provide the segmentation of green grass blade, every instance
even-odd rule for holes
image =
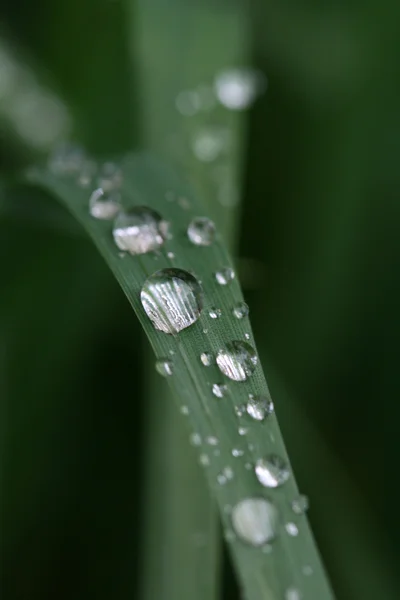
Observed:
[[[295,588],[305,597],[314,600],[333,598],[306,518],[294,516],[290,502],[299,494],[293,474],[284,486],[266,493],[257,480],[252,467],[257,459],[272,452],[288,460],[275,415],[262,424],[236,415],[233,405],[240,406],[246,402],[249,393],[267,393],[267,385],[260,367],[249,382],[229,384],[229,396],[219,401],[211,394],[211,384],[223,380],[216,367],[204,368],[199,359],[200,353],[206,350],[216,351],[231,339],[244,339],[246,334],[250,334],[250,343],[254,343],[249,322],[232,318],[231,310],[234,304],[243,298],[236,280],[224,289],[216,284],[213,275],[218,268],[231,264],[230,257],[220,240],[208,248],[200,248],[189,243],[185,233],[189,221],[194,215],[204,214],[204,210],[187,186],[161,165],[144,155],[125,159],[121,165],[124,173],[124,196],[126,204],[144,204],[156,210],[171,223],[172,239],[167,242],[161,253],[121,258],[113,242],[110,223],[94,220],[89,216],[86,192],[79,190],[74,182],[62,179],[45,170],[34,169],[30,174],[30,180],[44,186],[63,201],[85,228],[106,260],[129,299],[158,358],[167,357],[174,351],[175,373],[169,380],[179,406],[187,406],[191,427],[203,440],[201,451],[209,456],[210,463],[205,472],[220,507],[222,518],[247,600],[277,600],[284,597],[289,588]],[[205,309],[197,323],[177,336],[170,336],[156,331],[150,323],[140,304],[139,294],[145,278],[157,269],[174,266],[194,271],[202,283],[205,294]],[[245,545],[232,534],[229,508],[248,496],[265,496],[271,499],[279,510],[281,523],[279,534],[269,554]],[[217,479],[222,470],[229,465],[235,476],[225,485],[219,484]],[[220,306],[223,316],[217,322],[210,320],[207,309],[212,305]],[[296,537],[289,536],[283,525],[290,521],[295,521],[300,531]],[[203,443],[210,436],[215,436],[219,440],[217,454],[213,446]],[[172,191],[177,199],[185,198],[186,202],[166,202],[165,194]],[[235,447],[244,451],[243,457],[234,459],[231,452]],[[312,568],[313,576],[305,577],[304,566]],[[240,435],[239,429],[246,426],[246,435]],[[176,258],[168,258],[171,251]]]

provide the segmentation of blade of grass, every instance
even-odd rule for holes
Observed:
[[[232,339],[244,339],[247,333],[250,337],[250,343],[254,343],[249,323],[245,320],[234,319],[231,313],[233,305],[243,298],[236,279],[226,288],[218,287],[212,274],[222,266],[232,264],[229,255],[219,238],[211,247],[201,248],[189,244],[185,234],[188,223],[193,216],[204,213],[204,208],[185,184],[162,165],[145,156],[125,158],[121,164],[124,175],[124,196],[126,204],[144,204],[158,211],[171,223],[173,236],[160,253],[121,258],[112,240],[110,224],[91,219],[87,207],[87,194],[78,188],[73,181],[64,180],[45,169],[30,170],[29,179],[51,191],[60,198],[83,225],[106,260],[132,305],[159,359],[169,355],[173,350],[175,371],[169,382],[180,406],[188,406],[190,424],[203,441],[214,435],[218,440],[218,453],[204,443],[201,451],[209,456],[210,462],[206,472],[210,486],[218,502],[237,569],[240,576],[245,595],[248,600],[277,600],[285,596],[288,589],[295,587],[305,597],[315,600],[326,600],[332,596],[306,517],[293,515],[290,502],[299,494],[293,474],[285,485],[266,494],[255,476],[253,468],[246,469],[247,462],[253,467],[256,460],[270,453],[278,453],[284,460],[288,459],[277,421],[273,415],[265,424],[237,416],[233,406],[241,406],[247,401],[249,393],[268,393],[265,379],[260,367],[249,382],[231,384],[229,397],[218,401],[212,394],[210,385],[223,379],[215,366],[205,369],[199,359],[200,353],[206,350],[215,351]],[[171,266],[193,270],[201,281],[205,292],[205,309],[197,323],[177,336],[169,336],[156,331],[148,320],[140,304],[139,293],[146,277],[158,269]],[[267,555],[259,549],[247,546],[233,536],[228,508],[244,498],[265,495],[272,499],[280,514],[280,530],[271,553]],[[225,467],[231,467],[235,477],[226,485],[218,484],[218,476]],[[223,317],[215,323],[209,320],[207,309],[213,304],[221,308]],[[299,534],[295,537],[288,535],[283,524],[293,520],[299,528]],[[177,198],[185,198],[187,203],[166,202],[165,193],[173,191]],[[233,448],[243,449],[243,457],[239,459],[231,457]],[[307,578],[304,573],[304,565],[311,567],[313,575]],[[239,435],[244,422],[246,435]],[[174,252],[174,260],[167,255]]]

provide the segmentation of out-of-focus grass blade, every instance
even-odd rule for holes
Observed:
[[[213,273],[220,268],[231,264],[229,256],[220,239],[206,249],[189,244],[186,235],[187,226],[193,216],[204,213],[204,208],[184,183],[160,164],[148,157],[138,156],[122,161],[125,204],[144,204],[156,210],[171,223],[172,237],[158,254],[120,257],[112,239],[110,223],[98,221],[89,216],[86,192],[80,190],[73,181],[63,180],[47,170],[34,169],[30,174],[30,180],[50,190],[64,202],[86,229],[116,276],[137,314],[158,358],[170,356],[172,350],[175,370],[169,381],[180,406],[184,405],[192,427],[202,440],[201,452],[207,455],[209,463],[206,472],[211,488],[217,499],[247,600],[278,600],[292,588],[312,600],[327,600],[332,596],[306,517],[294,515],[290,503],[299,495],[293,474],[285,485],[266,494],[255,476],[254,465],[256,460],[270,453],[279,454],[284,460],[288,460],[276,419],[273,415],[264,423],[254,422],[245,415],[236,413],[234,406],[241,406],[248,401],[248,393],[268,393],[264,377],[259,368],[248,382],[229,384],[229,396],[218,401],[211,391],[212,384],[222,380],[216,365],[206,369],[200,362],[200,353],[208,349],[214,353],[232,339],[244,339],[248,333],[249,343],[254,344],[249,322],[232,317],[232,308],[242,297],[238,283],[234,281],[227,287],[217,286]],[[156,331],[149,322],[141,306],[139,294],[146,277],[161,268],[172,266],[194,271],[202,283],[205,294],[205,308],[197,323],[177,336],[169,336]],[[233,533],[229,509],[245,497],[268,496],[279,510],[279,532],[269,555],[257,548],[243,544]],[[213,304],[221,308],[223,317],[215,322],[207,314]],[[222,485],[221,475],[229,467],[234,478]],[[289,535],[285,525],[294,521],[299,535]],[[166,202],[166,192],[173,193],[176,201]],[[307,577],[304,572],[305,565],[312,570],[312,577]],[[237,459],[231,452],[238,448],[243,454]],[[178,198],[185,198],[183,205]]]

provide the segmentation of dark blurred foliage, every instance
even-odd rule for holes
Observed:
[[[379,540],[386,565],[397,555],[400,522],[395,488],[398,458],[399,384],[397,361],[400,335],[399,238],[400,80],[399,5],[392,0],[380,2],[252,1],[253,60],[269,77],[269,90],[251,112],[240,253],[264,275],[246,290],[258,343],[362,498],[379,528]],[[0,375],[3,460],[1,511],[1,544],[4,599],[136,597],[139,547],[141,426],[143,383],[142,335],[126,300],[94,249],[67,215],[42,193],[8,185],[0,189],[0,243],[2,263],[0,302]],[[1,3],[2,29],[15,46],[22,49],[75,112],[75,135],[96,154],[122,152],[141,144],[134,71],[129,57],[131,12],[127,2],[86,0],[25,1]],[[302,431],[293,426],[291,410],[282,405],[281,423],[289,449],[298,447]],[[21,159],[5,137],[0,140],[0,160],[10,164]],[[302,456],[291,454],[301,482],[308,480]],[[326,552],[327,568],[336,580],[335,557]],[[324,528],[315,522],[316,535],[324,549]],[[336,587],[339,598],[353,600],[339,582]]]

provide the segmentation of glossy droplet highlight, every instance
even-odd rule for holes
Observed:
[[[301,494],[296,498],[292,501],[291,506],[294,513],[298,515],[302,515],[303,514],[308,510],[309,506],[309,501],[307,496]]]
[[[260,483],[264,486],[270,488],[275,488],[281,486],[289,479],[290,473],[287,463],[279,456],[274,454],[272,454],[264,458],[257,460],[255,467],[255,473]]]
[[[209,310],[209,314],[210,318],[215,319],[217,319],[221,317],[222,316],[222,312],[221,309],[213,307]]]
[[[243,302],[239,302],[233,309],[232,312],[234,316],[238,319],[242,319],[248,316],[249,314],[249,308],[247,304]]]
[[[207,366],[211,366],[213,362],[213,357],[211,353],[209,352],[204,352],[200,355],[200,359],[203,365],[209,367]]]
[[[266,81],[264,76],[259,72],[249,68],[233,68],[222,71],[216,76],[214,84],[215,92],[220,103],[230,110],[243,110],[249,107],[266,87]]]
[[[114,222],[113,234],[115,242],[119,249],[130,252],[131,254],[138,255],[144,254],[158,249],[163,245],[167,234],[167,224],[158,213],[147,207],[141,206],[136,206],[124,211],[120,212]]]
[[[219,384],[215,383],[217,384],[213,384],[212,389],[213,394],[218,398],[222,398],[226,395],[227,391],[227,386],[224,384]]]
[[[297,588],[291,587],[292,588],[288,588],[285,593],[285,600],[301,600],[302,598],[302,596],[300,592]]]
[[[228,267],[224,267],[215,273],[215,277],[216,281],[219,285],[228,285],[235,278],[235,274],[232,268]]]
[[[258,358],[254,349],[246,342],[238,340],[228,343],[224,349],[219,350],[216,360],[218,367],[223,374],[235,381],[244,381],[253,374],[258,362]]]
[[[91,194],[89,202],[89,211],[92,217],[102,220],[111,220],[116,216],[120,209],[119,194],[114,192],[109,193],[100,188],[98,188]]]
[[[172,361],[166,359],[162,359],[157,361],[155,366],[157,371],[161,376],[166,377],[171,376],[173,373],[173,365]]]
[[[289,522],[285,524],[285,528],[287,532],[290,536],[295,537],[297,536],[299,532],[298,528],[296,524],[292,522]]]
[[[170,334],[177,333],[193,324],[199,319],[203,304],[203,296],[202,289],[196,278],[185,270],[171,268],[158,271],[145,280],[141,293],[141,303],[147,315],[156,329]]]
[[[205,217],[195,217],[191,222],[188,227],[187,234],[189,239],[194,245],[203,246],[210,246],[213,242],[215,238],[215,224],[209,219]]]
[[[278,512],[274,505],[266,499],[258,498],[246,498],[238,503],[232,510],[232,525],[237,536],[244,542],[253,546],[259,547],[271,541],[277,536],[278,528]]]
[[[249,416],[255,420],[262,421],[274,411],[274,406],[272,400],[265,396],[261,395],[249,395],[249,399],[246,406],[246,410]]]

